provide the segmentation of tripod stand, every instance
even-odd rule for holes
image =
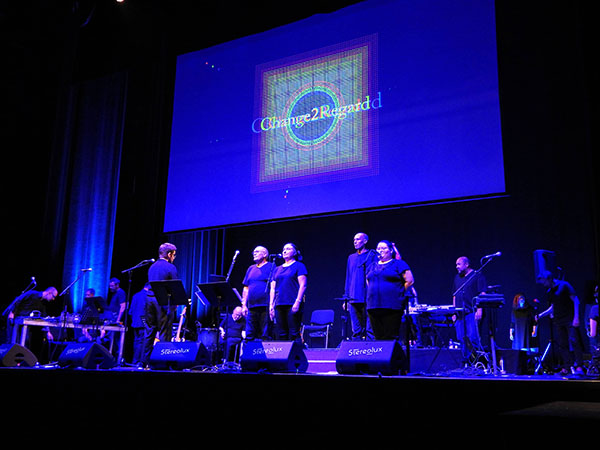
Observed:
[[[539,374],[545,360],[551,349],[552,351],[552,358],[553,364],[555,360],[554,355],[553,328],[552,319],[550,319],[550,335],[549,340],[543,353],[542,354],[534,371],[534,374]]]

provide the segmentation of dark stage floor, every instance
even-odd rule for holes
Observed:
[[[308,371],[296,374],[242,371],[240,366],[232,364],[177,370],[138,369],[131,367],[115,367],[108,369],[67,368],[56,365],[32,367],[8,367],[0,369],[0,381],[3,388],[3,428],[32,442],[69,442],[89,444],[98,440],[104,442],[157,443],[164,438],[173,445],[231,443],[236,441],[245,446],[248,440],[272,448],[293,444],[348,445],[355,448],[364,443],[405,445],[443,445],[447,448],[466,448],[488,444],[495,448],[523,448],[542,444],[553,445],[557,436],[568,436],[579,444],[591,442],[600,420],[600,380],[590,376],[579,376],[495,374],[472,368],[427,373],[423,371],[397,376],[338,374],[335,369],[335,350],[307,350]]]

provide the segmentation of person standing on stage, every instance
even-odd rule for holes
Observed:
[[[536,321],[549,315],[553,318],[554,341],[557,345],[562,361],[561,375],[565,375],[570,374],[572,369],[575,372],[583,372],[583,351],[579,335],[579,327],[580,323],[579,310],[580,303],[574,289],[570,283],[562,280],[555,279],[549,271],[541,271],[537,278],[537,282],[542,285],[547,289],[548,302],[550,306],[536,317]],[[571,348],[573,349],[574,357],[571,352]]]
[[[145,328],[145,315],[147,294],[150,288],[149,282],[147,282],[142,289],[133,295],[129,311],[129,315],[131,318],[131,325],[133,332],[133,350],[132,363],[135,365],[141,365],[143,361]]]
[[[457,339],[461,343],[463,356],[466,361],[473,350],[479,350],[481,347],[481,343],[478,325],[482,318],[484,311],[480,308],[476,308],[473,299],[479,295],[485,293],[486,287],[486,282],[485,278],[481,273],[477,273],[471,266],[469,258],[465,256],[461,256],[456,261],[456,266],[457,274],[454,279],[453,286],[453,306],[457,308],[463,308],[462,313],[458,316],[453,316]]]
[[[301,261],[302,256],[294,244],[288,243],[283,247],[282,256],[285,262],[276,268],[271,283],[269,312],[271,320],[275,320],[278,340],[302,341],[300,335],[304,305],[304,296],[307,286],[307,269]]]
[[[247,269],[243,282],[242,302],[242,312],[246,319],[246,339],[250,340],[259,339],[268,340],[269,314],[268,308],[269,304],[269,288],[268,284],[271,276],[273,275],[274,263],[268,261],[269,253],[265,247],[261,246],[257,246],[253,251],[253,258],[254,264]]]
[[[356,251],[349,255],[347,259],[344,298],[349,299],[344,304],[345,310],[346,308],[350,315],[352,333],[351,340],[356,341],[365,339],[369,340],[373,340],[373,334],[366,310],[366,296],[367,292],[366,277],[366,270],[373,263],[377,261],[377,252],[366,248],[368,237],[366,234],[361,232],[356,234],[353,239],[354,247]]]
[[[509,337],[512,342],[512,348],[515,350],[525,350],[530,351],[537,350],[538,346],[536,341],[537,331],[537,324],[535,321],[535,309],[527,301],[523,293],[519,293],[514,296],[512,306],[511,323],[509,331]]]
[[[367,311],[374,335],[375,340],[395,340],[400,341],[400,330],[404,311],[406,307],[406,291],[415,282],[410,268],[406,262],[399,258],[399,254],[394,244],[385,240],[378,243],[376,250],[379,260],[367,267],[367,299],[366,303]]]
[[[144,352],[144,364],[148,365],[155,341],[158,332],[160,341],[171,341],[172,337],[172,330],[175,314],[176,306],[162,306],[158,304],[154,293],[150,287],[147,293],[145,315]],[[168,243],[163,243],[159,248],[159,259],[151,265],[148,271],[148,282],[170,280],[179,278],[177,270],[173,263],[175,259],[177,249],[175,245]]]
[[[111,278],[109,281],[109,291],[107,300],[108,304],[108,310],[113,314],[113,319],[117,323],[123,324],[124,319],[124,315],[127,308],[127,297],[126,293],[120,286],[120,280],[116,278]]]

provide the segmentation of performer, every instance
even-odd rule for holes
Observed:
[[[367,272],[367,311],[374,335],[375,340],[400,340],[400,329],[402,322],[403,313],[406,307],[406,290],[415,282],[410,268],[406,262],[399,258],[399,253],[394,244],[386,240],[379,242],[376,248],[379,260],[368,267]]]
[[[17,297],[5,312],[8,314],[8,328],[11,333],[15,317],[27,317],[35,311],[39,312],[40,317],[46,317],[47,313],[47,303],[55,300],[58,295],[57,289],[51,286],[42,291],[30,290]],[[36,356],[41,363],[46,362],[47,358],[41,356],[44,345],[54,340],[50,328],[39,329],[39,327],[30,327],[27,346]]]
[[[351,321],[352,335],[351,340],[356,341],[366,339],[373,340],[373,334],[366,310],[366,295],[367,291],[366,282],[366,269],[373,263],[377,261],[377,252],[366,248],[368,240],[367,234],[361,232],[356,234],[353,239],[354,247],[356,251],[348,256],[347,260],[344,296],[348,301],[344,304],[344,308],[349,312]]]
[[[598,302],[598,285],[595,285],[594,296],[596,304],[591,307],[589,317],[589,337],[593,338],[597,338],[598,316],[598,311],[599,307]]]
[[[81,334],[76,340],[81,343],[86,342],[95,342],[101,345],[107,346],[106,331],[98,325],[101,323],[101,319],[98,309],[88,304],[84,306],[82,313],[82,323],[92,323],[94,326],[84,327],[81,330]],[[84,298],[93,298],[96,296],[95,289],[89,288],[84,291]]]
[[[307,268],[301,261],[302,257],[296,246],[292,243],[288,243],[283,247],[282,256],[285,262],[275,269],[270,292],[270,319],[275,320],[278,339],[301,342],[300,334],[304,304],[304,296],[307,286]]]
[[[535,320],[535,309],[527,301],[524,294],[518,293],[513,297],[512,312],[512,317],[509,335],[512,345],[512,349],[517,350],[527,350],[532,351],[537,350],[538,346],[536,338],[537,336],[537,324]]]
[[[219,328],[221,337],[225,344],[224,360],[230,362],[238,362],[239,354],[236,350],[240,349],[239,345],[246,336],[245,327],[246,329],[246,320],[243,316],[242,307],[234,307],[233,313],[224,318],[220,324]]]
[[[124,318],[124,314],[127,309],[127,296],[125,291],[120,286],[120,280],[117,278],[111,278],[109,281],[109,291],[107,300],[108,306],[108,310],[112,312],[113,320],[117,323],[123,324]]]
[[[253,258],[254,264],[248,267],[243,281],[242,304],[242,312],[246,319],[246,339],[251,340],[257,339],[266,340],[269,336],[269,313],[268,309],[269,303],[269,294],[268,283],[274,269],[274,263],[268,261],[269,253],[265,247],[261,246],[257,246],[253,251]]]
[[[453,317],[457,338],[461,342],[463,356],[466,361],[473,350],[481,348],[481,342],[478,327],[478,322],[482,319],[483,313],[483,309],[475,307],[473,299],[477,296],[485,293],[486,285],[485,277],[481,273],[477,273],[471,266],[470,260],[465,256],[461,256],[456,261],[456,266],[457,274],[454,279],[453,290],[456,294],[453,298],[453,306],[459,308],[463,308],[462,315]]]
[[[155,340],[158,332],[160,341],[170,341],[172,337],[172,330],[175,314],[176,306],[162,306],[158,304],[154,293],[150,287],[147,293],[145,316],[144,351],[144,362],[145,366],[149,363]],[[158,254],[159,259],[151,265],[148,271],[148,282],[161,281],[179,278],[177,270],[173,263],[175,259],[177,250],[176,246],[170,243],[163,243],[159,248]]]
[[[566,281],[555,279],[549,271],[543,271],[538,275],[537,282],[547,289],[548,302],[550,306],[536,317],[536,321],[549,315],[553,318],[554,341],[557,345],[562,362],[561,375],[571,374],[571,370],[576,373],[583,373],[583,351],[578,332],[580,323],[579,312],[579,300],[572,285]],[[573,349],[574,357],[569,349]]]
[[[131,326],[133,330],[133,350],[132,363],[135,365],[142,365],[144,352],[145,320],[146,298],[151,285],[147,282],[142,289],[133,295],[129,311],[129,315],[131,319]]]

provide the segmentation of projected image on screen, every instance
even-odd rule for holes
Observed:
[[[494,0],[431,0],[409,1],[371,0],[243,38],[179,56],[177,62],[164,232],[252,223],[285,219],[494,195],[505,191],[499,105]]]
[[[378,153],[374,134],[378,132],[375,125],[376,110],[382,106],[381,93],[376,91],[374,68],[376,64],[376,35],[292,58],[292,62],[286,60],[260,65],[257,70],[257,117],[251,127],[254,133],[252,187],[253,192],[277,189],[377,174]]]

